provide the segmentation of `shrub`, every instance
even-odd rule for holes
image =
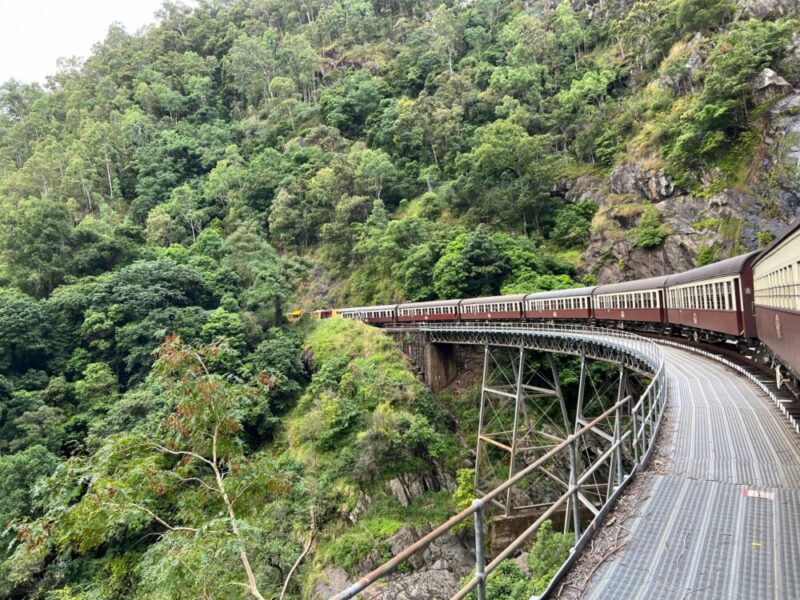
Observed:
[[[651,248],[659,246],[664,240],[669,233],[669,229],[661,223],[661,216],[658,210],[654,207],[649,205],[644,210],[634,231],[634,235],[633,246],[639,248]]]

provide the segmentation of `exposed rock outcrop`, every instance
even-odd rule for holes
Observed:
[[[787,48],[782,59],[779,64],[779,70],[783,77],[795,87],[800,87],[800,32],[795,32],[792,39]]]
[[[638,163],[620,165],[615,168],[610,177],[611,190],[617,194],[642,194],[652,201],[659,201],[672,195],[675,191],[675,187],[663,169],[656,171],[643,169]]]
[[[794,14],[800,13],[800,0],[738,0],[735,15],[735,19],[746,20],[751,18],[758,19],[775,19]]]
[[[674,63],[672,68],[662,69],[661,75],[658,82],[659,86],[678,95],[693,91],[703,69],[707,56],[707,50],[705,45],[706,37],[698,33],[687,43],[685,49],[673,59]]]
[[[403,507],[407,507],[413,499],[428,492],[434,492],[444,490],[453,492],[456,488],[456,481],[437,464],[433,472],[427,473],[412,473],[397,477],[387,482],[387,489],[399,502]]]
[[[367,600],[410,600],[424,598],[450,598],[459,588],[458,582],[460,578],[470,573],[474,567],[474,556],[470,549],[456,536],[446,535],[430,544],[427,548],[408,560],[413,571],[409,573],[397,573],[362,593],[361,597]],[[350,577],[345,570],[338,567],[324,569],[322,581],[317,582],[312,593],[313,598],[322,600],[342,591],[351,585],[355,579]],[[428,530],[405,527],[386,540],[389,549],[393,555],[398,553],[426,534]],[[369,572],[381,563],[381,555],[369,556],[359,568],[362,573]]]

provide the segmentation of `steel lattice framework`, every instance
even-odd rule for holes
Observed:
[[[452,599],[462,599],[474,588],[480,600],[485,600],[485,579],[504,560],[523,547],[544,521],[564,511],[564,529],[575,533],[575,549],[551,583],[551,587],[569,567],[631,477],[645,465],[650,456],[666,402],[666,381],[662,350],[652,341],[628,332],[580,326],[508,323],[450,323],[446,324],[423,324],[413,329],[424,333],[429,343],[478,345],[484,348],[479,424],[476,446],[476,491],[484,495],[470,506],[337,596],[333,600],[351,598],[395,569],[402,562],[469,517],[474,518],[476,561],[475,575]],[[507,516],[524,511],[535,511],[532,524],[486,565],[484,537],[485,522],[493,507]],[[579,357],[578,396],[567,406],[554,356],[559,354]],[[594,381],[589,364],[592,359],[615,365],[616,376]],[[636,379],[648,378],[643,394],[636,393]],[[542,367],[541,352],[550,354]],[[408,325],[394,331],[413,330]]]

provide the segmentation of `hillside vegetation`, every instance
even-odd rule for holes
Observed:
[[[353,575],[386,553],[385,540],[405,526],[436,522],[456,508],[449,492],[475,430],[470,416],[426,391],[389,340],[356,323],[286,324],[288,309],[557,289],[677,264],[659,250],[694,235],[681,260],[694,263],[769,241],[769,222],[781,222],[799,205],[796,171],[760,168],[778,146],[791,150],[798,141],[771,134],[773,118],[796,118],[799,102],[771,113],[800,80],[797,13],[776,0],[556,0],[455,2],[334,0],[201,0],[193,7],[165,1],[157,25],[134,34],[114,25],[86,60],[67,59],[44,86],[13,81],[0,85],[0,491],[0,597],[60,599],[279,596],[294,563],[313,535],[312,550],[288,583],[288,597],[309,597],[329,566],[340,566]],[[429,479],[406,508],[386,484],[420,474]],[[678,232],[670,201],[679,193],[713,211],[707,215],[686,200],[688,232]],[[718,210],[720,194],[734,193],[752,204],[753,218]],[[640,271],[624,262],[636,250],[644,253]],[[768,67],[778,73],[771,85],[756,83]]]

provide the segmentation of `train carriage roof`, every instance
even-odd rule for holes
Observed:
[[[462,305],[470,305],[488,303],[497,303],[520,302],[524,300],[526,294],[516,294],[512,295],[506,295],[485,297],[468,299],[462,301]]]
[[[368,310],[370,311],[389,310],[393,310],[399,305],[393,304],[389,305],[368,306],[356,307],[350,307],[339,309],[338,310],[339,313],[348,312],[355,312]]]
[[[755,251],[728,259],[720,261],[704,266],[680,273],[668,277],[666,285],[669,287],[740,274],[745,267],[748,261],[758,255],[760,251]]]
[[[540,292],[530,293],[526,295],[526,300],[532,300],[575,297],[590,296],[596,287],[597,286],[587,286],[589,287],[572,288]]]
[[[766,258],[790,236],[800,229],[800,218],[797,218],[778,236],[768,245],[764,248],[760,256],[754,261],[754,265],[758,263],[765,258]]]
[[[641,291],[645,291],[663,288],[670,276],[659,276],[649,278],[629,281],[625,282],[600,285],[596,287],[593,294],[595,296],[606,294],[623,293]]]
[[[401,304],[397,306],[398,309],[419,308],[437,307],[458,305],[462,300],[437,300],[435,301],[431,301],[411,303]]]

